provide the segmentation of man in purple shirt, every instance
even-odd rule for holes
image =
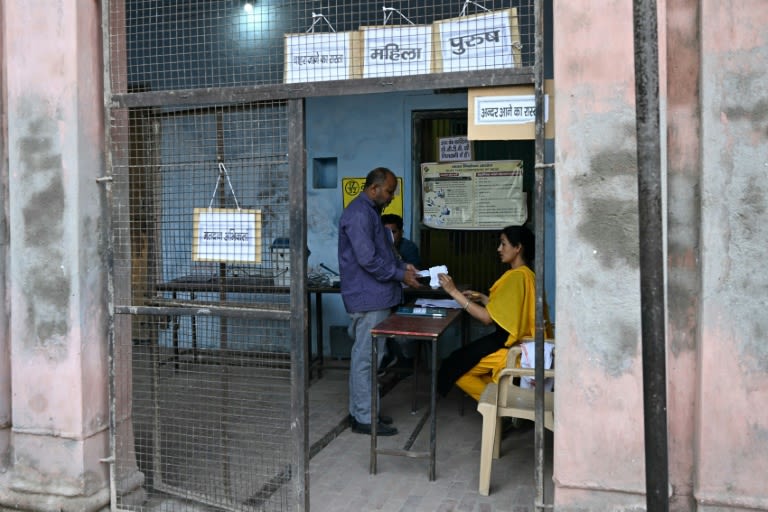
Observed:
[[[349,411],[353,432],[370,434],[372,413],[370,406],[371,396],[371,371],[376,371],[386,349],[384,340],[380,340],[378,348],[379,361],[372,365],[370,330],[390,314],[393,307],[402,303],[402,283],[419,288],[417,269],[411,264],[407,264],[399,259],[392,243],[391,236],[381,219],[381,212],[393,199],[397,185],[397,179],[393,172],[386,168],[380,167],[368,172],[362,193],[347,206],[342,213],[339,224],[338,255],[341,278],[341,295],[346,309],[352,319],[347,331],[354,340],[351,353],[349,384]],[[398,431],[391,423],[391,419],[378,415],[377,435],[395,435]]]

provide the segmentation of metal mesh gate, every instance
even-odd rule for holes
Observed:
[[[306,238],[303,97],[314,96],[533,83],[533,0],[424,0],[319,2],[311,0],[102,0],[104,8],[107,105],[114,255],[113,432],[116,507],[138,510],[184,510],[200,505],[229,510],[306,509],[307,416],[305,374],[306,305],[305,262]]]
[[[131,338],[118,328],[114,337],[123,345],[116,356],[117,402],[132,405],[131,416],[134,439],[127,435],[116,440],[117,474],[126,473],[134,463],[145,478],[144,488],[151,498],[140,506],[153,507],[160,499],[167,509],[170,496],[231,510],[286,510],[295,499],[291,482],[294,465],[292,355],[293,332],[291,328],[288,114],[284,101],[246,105],[164,109],[135,109],[114,120],[128,120],[126,143],[129,149],[126,164],[113,166],[113,190],[128,201],[124,215],[118,211],[113,224],[119,239],[131,244],[116,248],[115,270],[131,269],[129,303],[143,313],[131,316]]]

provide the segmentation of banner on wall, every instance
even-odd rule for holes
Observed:
[[[523,187],[523,162],[519,159],[505,161],[479,161],[455,163],[423,163],[421,168],[423,224],[429,227],[441,229],[483,230],[500,229],[508,225],[523,225],[527,219],[527,202]]]
[[[347,178],[342,178],[343,207],[346,208],[350,202],[358,196],[362,192],[365,182],[366,177],[349,177]],[[383,210],[382,214],[396,214],[403,217],[403,178],[397,177],[397,187],[392,201],[388,207]]]

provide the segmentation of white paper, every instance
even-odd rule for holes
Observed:
[[[522,352],[520,364],[522,368],[535,368],[535,342],[528,342],[520,344]],[[552,351],[555,346],[551,343],[545,342],[544,349],[545,369],[551,369],[552,365]],[[535,378],[524,376],[520,380],[520,388],[530,388],[535,387]],[[545,378],[545,383],[544,385],[545,391],[552,391],[554,383],[554,378]]]
[[[437,307],[449,309],[462,309],[462,306],[458,302],[453,299],[438,299],[424,298],[420,298],[415,301],[416,306],[429,307]]]

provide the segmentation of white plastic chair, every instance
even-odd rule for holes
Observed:
[[[507,417],[525,419],[535,421],[535,388],[524,389],[513,384],[513,377],[534,376],[535,369],[529,368],[515,368],[518,357],[522,352],[520,346],[512,346],[508,352],[506,368],[501,371],[498,383],[491,383],[486,386],[479,400],[477,409],[483,416],[479,481],[479,493],[485,496],[489,495],[492,458],[499,459],[500,451],[502,427],[502,418]],[[545,391],[544,426],[552,432],[554,429],[554,391]],[[545,377],[554,377],[554,370],[544,370]],[[554,343],[553,339],[546,339],[547,342]],[[521,341],[533,341],[528,338]]]

